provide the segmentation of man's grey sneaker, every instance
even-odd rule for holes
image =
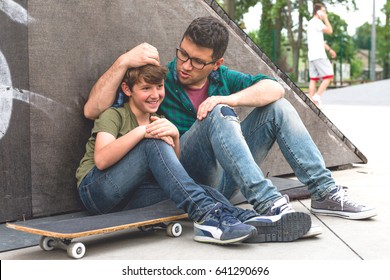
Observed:
[[[286,194],[281,197],[275,200],[272,205],[264,215],[266,216],[270,216],[284,214],[292,212],[295,212],[290,203],[288,195],[287,196]]]
[[[324,198],[321,200],[311,200],[311,212],[315,214],[323,215],[327,215],[345,218],[348,219],[365,219],[370,218],[377,215],[377,212],[375,208],[365,206],[355,202],[349,198],[346,191],[346,187],[337,186],[337,188],[334,192],[330,193]]]
[[[256,228],[250,225],[243,224],[236,218],[232,216],[232,214],[227,207],[220,203],[217,203],[215,207],[210,210],[204,217],[202,221],[198,222],[194,222],[194,240],[200,242],[207,243],[222,244],[229,244],[239,242],[251,237],[256,234]]]
[[[280,198],[274,202],[273,206],[269,209],[268,214],[268,215],[283,214],[294,212],[295,212],[290,203],[288,195],[285,194]],[[308,232],[307,232],[301,237],[303,238],[307,238],[316,236],[322,234],[322,230],[321,226],[312,223],[310,228]]]
[[[280,242],[284,242],[293,241],[302,237],[308,232],[311,227],[311,220],[310,215],[300,212],[295,212],[289,203],[288,196],[283,196],[275,201],[268,211],[263,215],[254,217],[244,222],[245,223],[256,227],[257,231],[257,235],[244,241],[246,243]]]

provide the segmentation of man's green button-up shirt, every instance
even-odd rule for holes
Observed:
[[[159,114],[163,115],[174,124],[176,125],[181,135],[185,133],[192,125],[196,120],[197,115],[195,109],[181,84],[178,79],[176,69],[176,58],[167,65],[169,71],[165,83],[165,98],[159,109]],[[242,90],[264,79],[274,79],[268,76],[260,74],[254,76],[229,69],[228,67],[221,65],[218,70],[212,72],[209,76],[209,83],[208,96],[226,96]]]

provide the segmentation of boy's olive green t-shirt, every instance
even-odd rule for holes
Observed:
[[[82,180],[95,165],[94,160],[94,150],[95,146],[96,136],[98,132],[106,132],[112,134],[115,138],[119,138],[135,128],[139,126],[135,116],[130,109],[129,104],[125,103],[123,107],[115,108],[109,108],[102,113],[99,118],[95,120],[91,135],[86,145],[86,152],[83,158],[81,159],[79,167],[76,172],[77,186],[79,186]]]

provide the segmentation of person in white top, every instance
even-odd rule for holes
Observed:
[[[309,86],[309,97],[317,106],[321,106],[321,96],[328,87],[334,76],[333,68],[327,56],[326,52],[327,50],[332,58],[336,58],[336,53],[324,40],[323,33],[329,34],[333,34],[333,29],[328,19],[325,6],[322,4],[318,3],[313,5],[313,18],[309,21],[307,29],[308,51],[310,81]],[[317,91],[317,81],[322,80],[322,81]]]

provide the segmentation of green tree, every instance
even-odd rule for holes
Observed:
[[[376,27],[376,51],[377,63],[383,67],[383,78],[390,78],[390,0],[388,0],[384,6],[381,10],[385,15],[385,22],[383,26],[378,18],[377,20]],[[358,27],[354,38],[354,42],[357,48],[371,50],[371,31],[372,25],[367,22],[362,25]]]
[[[273,51],[275,47],[274,45],[275,39],[273,35],[274,31],[274,26],[273,21],[271,15],[272,4],[272,0],[261,0],[262,6],[262,12],[260,22],[260,28],[258,31],[258,42],[256,42],[260,47],[267,55],[269,57],[275,62],[275,56]]]
[[[275,5],[272,0],[258,0],[261,4],[262,8],[260,23],[260,27],[258,30],[250,32],[248,34],[251,38],[267,55],[271,60],[279,65],[283,64],[283,61],[281,57],[281,51],[282,35],[283,23],[281,14],[283,5],[277,5],[285,0],[277,0]],[[283,67],[281,68],[286,71]]]
[[[286,11],[285,9],[286,26],[289,42],[291,46],[293,55],[293,71],[294,77],[298,77],[299,73],[299,63],[300,51],[302,47],[304,30],[303,27],[303,19],[308,16],[307,1],[303,0],[299,0],[295,1],[286,0]],[[298,21],[294,25],[293,14],[294,10],[298,10],[298,16],[297,14]]]
[[[363,62],[363,61],[355,57],[351,60],[350,65],[350,69],[351,79],[354,80],[360,79],[362,78]]]
[[[218,4],[224,9],[231,19],[235,21],[238,25],[244,27],[243,24],[243,15],[248,12],[249,8],[256,5],[260,0],[217,0]]]
[[[379,64],[380,62],[383,67],[383,78],[386,79],[390,78],[390,0],[387,0],[386,4],[384,6],[381,11],[385,14],[385,22],[384,26],[378,26],[377,29],[378,37],[379,37],[377,41],[377,49]]]
[[[287,32],[287,38],[292,50],[293,71],[292,76],[297,77],[298,75],[299,56],[303,40],[303,24],[304,18],[308,16],[307,7],[307,1],[301,0],[292,1],[290,0],[260,0],[262,7],[262,13],[260,23],[260,29],[256,32],[249,33],[251,37],[266,54],[276,63],[280,66],[284,63],[281,54],[282,30],[285,28]],[[297,21],[294,20],[295,13],[298,9]],[[285,71],[288,69],[281,68]]]
[[[371,24],[370,24],[367,22],[365,23],[356,29],[356,32],[354,38],[355,45],[360,49],[364,49],[369,50],[371,47]]]
[[[283,64],[282,51],[281,52],[282,40],[284,39],[282,35],[282,31],[284,27],[283,16],[282,17],[283,9],[283,0],[277,0],[275,3],[274,7],[272,9],[272,18],[274,21],[273,33],[274,41],[274,48],[275,60],[274,60],[278,65],[282,65]]]

